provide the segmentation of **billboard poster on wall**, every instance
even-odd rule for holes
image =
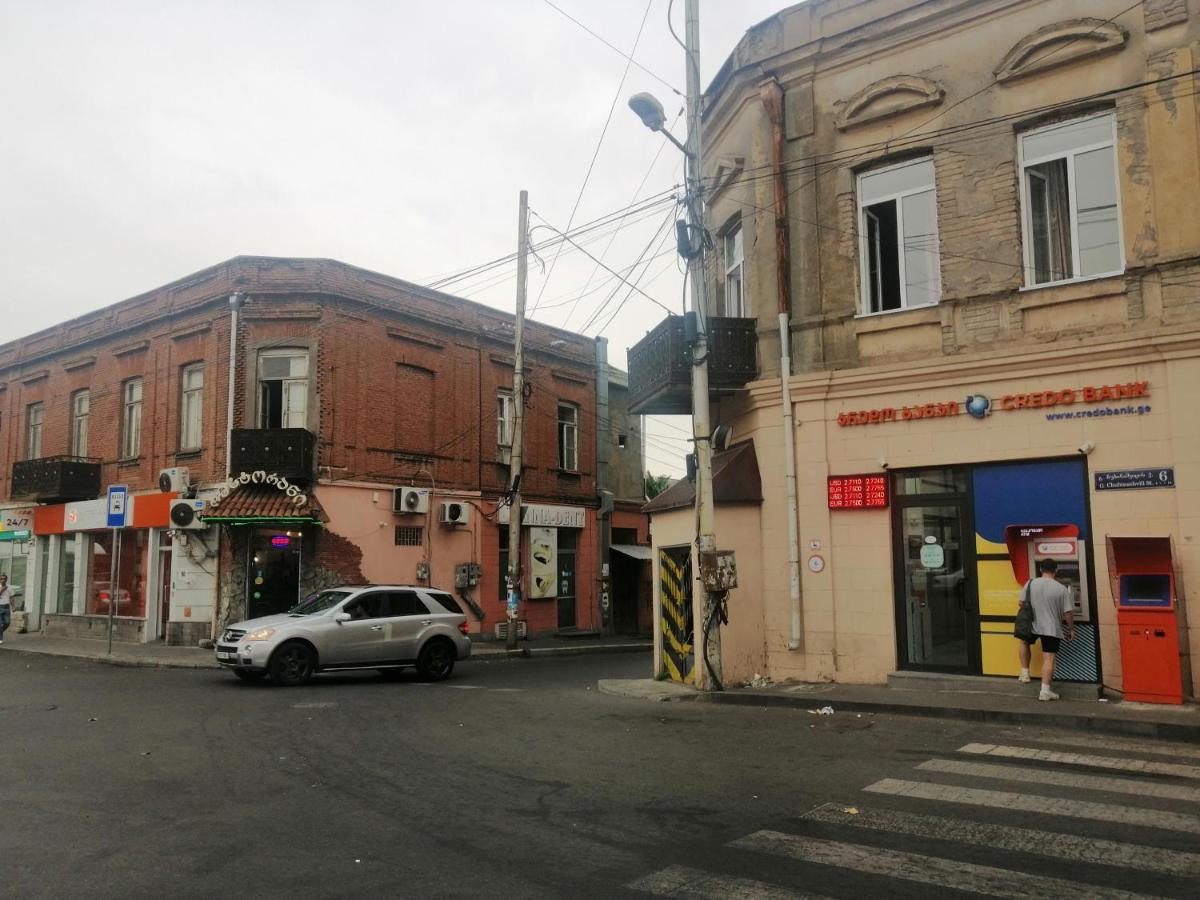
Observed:
[[[549,599],[557,596],[557,528],[531,527],[529,531],[530,539],[530,579],[529,590],[531,599]]]

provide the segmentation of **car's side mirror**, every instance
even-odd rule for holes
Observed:
[[[348,613],[344,612],[339,612],[334,615],[334,621],[340,624],[351,620],[352,616]]]

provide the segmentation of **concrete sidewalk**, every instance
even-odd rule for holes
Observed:
[[[106,641],[91,639],[75,639],[48,637],[37,634],[16,634],[10,630],[6,634],[0,652],[21,652],[88,660],[121,666],[194,669],[218,668],[213,650],[194,647],[167,646],[160,641],[141,644],[114,642],[109,655]],[[639,652],[650,653],[653,646],[648,638],[617,636],[583,635],[584,636],[535,638],[518,642],[518,649],[510,655],[503,643],[491,641],[473,641],[471,660],[498,660],[605,653]]]
[[[800,684],[770,684],[759,687],[735,687],[722,692],[704,693],[687,686],[649,679],[601,680],[599,690],[605,694],[654,701],[696,701],[720,704],[786,708],[833,716],[844,712],[910,715],[1004,724],[1027,725],[1195,742],[1200,741],[1200,706],[1191,703],[1180,706],[1122,702],[1118,700],[1068,699],[1052,702],[1037,701],[1037,685],[1019,685],[1013,680],[1009,692],[950,690],[904,690],[882,685]]]

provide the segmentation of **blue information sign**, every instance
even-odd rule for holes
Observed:
[[[127,522],[128,492],[127,485],[112,485],[108,487],[107,502],[107,528],[124,528]]]
[[[1094,473],[1096,491],[1109,490],[1167,488],[1175,488],[1173,467],[1108,471]]]

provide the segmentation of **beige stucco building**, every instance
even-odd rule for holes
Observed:
[[[1200,610],[1187,625],[1188,584],[1200,584],[1200,153],[1196,136],[1200,3],[1191,0],[964,0],[813,0],[783,10],[746,34],[706,92],[704,129],[709,229],[715,241],[709,267],[713,361],[721,359],[721,338],[753,328],[758,375],[715,396],[712,421],[731,426],[730,463],[761,481],[760,497],[717,479],[717,540],[737,553],[739,587],[731,592],[721,655],[725,677],[878,683],[899,668],[1003,676],[1018,671],[1012,621],[1031,560],[1054,556],[1076,600],[1077,638],[1059,652],[1059,677],[1139,694],[1146,678],[1194,697],[1200,689]],[[702,682],[706,676],[683,635],[700,642],[701,591],[691,591],[692,617],[673,630],[667,550],[691,545],[696,519],[686,484],[651,505],[662,638],[656,670]],[[634,411],[678,411],[679,384],[637,382],[652,337],[630,351]],[[1113,603],[1122,592],[1155,615],[1137,647]],[[790,340],[791,446],[786,442],[780,333]],[[1151,578],[1172,574],[1174,606],[1155,607]],[[677,584],[692,579],[677,548]]]

